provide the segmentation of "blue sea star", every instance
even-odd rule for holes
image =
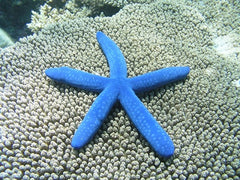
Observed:
[[[134,77],[127,78],[127,66],[123,55],[121,51],[114,41],[101,32],[97,32],[96,37],[108,61],[110,68],[110,78],[100,76],[67,67],[51,68],[47,69],[45,72],[47,76],[56,81],[61,82],[86,90],[101,92],[94,102],[73,136],[71,144],[73,148],[80,148],[89,142],[100,127],[103,121],[116,101],[119,100],[128,115],[138,130],[145,138],[159,155],[163,157],[171,157],[174,153],[174,146],[172,140],[150,113],[135,94],[135,92],[145,92],[172,82],[183,79],[188,75],[190,68],[188,67],[169,67],[158,70]]]

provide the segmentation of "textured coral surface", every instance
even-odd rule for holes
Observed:
[[[1,78],[0,83],[0,130],[1,139],[0,144],[1,156],[0,177],[7,179],[107,179],[187,179],[237,179],[240,175],[239,151],[240,143],[240,89],[231,83],[239,79],[240,65],[239,55],[235,52],[234,61],[230,57],[222,56],[216,50],[213,40],[219,35],[223,36],[229,34],[227,23],[222,31],[220,19],[210,20],[208,16],[202,12],[199,4],[188,5],[162,1],[148,4],[132,4],[124,6],[119,12],[111,17],[80,18],[50,25],[32,36],[25,37],[12,46],[1,50],[0,55]],[[191,66],[191,71],[187,79],[144,94],[139,94],[140,99],[173,140],[176,149],[173,157],[167,160],[157,156],[133,125],[119,103],[115,105],[101,128],[91,142],[83,148],[77,151],[71,148],[71,138],[96,97],[96,93],[84,91],[51,81],[44,74],[45,69],[51,67],[68,66],[104,76],[109,76],[109,69],[104,56],[94,36],[99,29],[116,42],[121,49],[126,59],[129,77],[135,76],[169,66]],[[238,34],[236,14],[233,8],[231,18],[236,18],[232,26],[234,33]],[[233,7],[231,3],[221,5],[220,12]],[[219,26],[215,26],[216,20]]]

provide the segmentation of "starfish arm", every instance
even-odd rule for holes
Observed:
[[[80,148],[82,147],[91,140],[91,139],[100,127],[104,119],[105,119],[109,112],[111,108],[114,104],[117,99],[118,91],[115,87],[114,89],[111,85],[109,85],[101,92],[92,105],[88,112],[79,126],[72,139],[72,144],[71,142],[72,147],[76,148]]]
[[[183,79],[187,76],[190,71],[190,68],[188,67],[167,67],[169,68],[165,68],[151,72],[145,74],[130,78],[128,78],[128,81],[133,90],[137,92],[142,92],[151,90],[155,88],[157,88],[169,83],[179,80]]]
[[[174,146],[172,140],[164,130],[153,117],[143,104],[135,94],[133,90],[131,88],[127,88],[123,90],[122,90],[119,98],[122,105],[130,118],[138,130],[145,138],[159,155],[163,157],[169,157],[173,155],[174,151]]]
[[[86,90],[90,90],[98,92],[101,92],[106,86],[109,81],[109,78],[105,77],[103,77],[75,69],[74,69],[67,67],[61,67],[59,68],[50,68],[45,71],[45,74],[50,78],[56,81],[68,84],[73,86],[79,88]]]
[[[114,41],[112,40],[102,32],[98,31],[96,35],[98,41],[108,61],[110,69],[110,77],[114,78],[117,77],[126,77],[127,75],[127,68],[125,60],[123,55],[121,51]]]

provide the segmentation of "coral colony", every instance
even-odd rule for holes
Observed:
[[[97,32],[96,37],[108,61],[110,68],[110,78],[92,74],[79,70],[73,69],[68,67],[50,68],[45,71],[47,76],[56,81],[64,83],[86,90],[101,92],[94,102],[75,133],[73,137],[71,145],[75,148],[80,148],[90,141],[101,125],[116,101],[119,100],[121,104],[138,130],[145,138],[159,155],[163,157],[171,157],[174,153],[174,146],[172,141],[168,134],[164,130],[154,118],[135,94],[135,92],[142,92],[149,91],[169,83],[184,79],[189,74],[190,68],[188,67],[168,67],[131,78],[127,78],[127,66],[123,55],[118,46],[111,39],[101,32]]]

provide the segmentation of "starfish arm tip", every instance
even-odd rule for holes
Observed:
[[[120,102],[124,108],[130,118],[138,130],[150,144],[153,148],[160,156],[165,157],[169,157],[173,155],[174,151],[174,145],[170,137],[169,136],[160,125],[153,117],[143,104],[138,98],[135,94],[132,89],[129,88],[122,91],[121,90],[120,97]]]
[[[163,157],[168,158],[172,156],[173,156],[175,149],[174,145],[171,139],[163,129],[162,128],[163,134],[161,137],[161,140],[164,139],[166,140],[159,142],[161,141],[152,141],[152,143],[150,143],[153,148],[155,147],[159,147],[154,149],[156,150],[154,151],[158,152],[156,153]]]
[[[95,100],[92,105],[88,112],[79,126],[72,139],[72,143],[71,144],[73,148],[80,148],[82,147],[90,141],[102,124],[103,120],[105,119],[109,112],[111,108],[117,99],[117,89],[116,89],[109,85],[105,88]]]
[[[78,139],[76,142],[76,140],[72,140],[71,145],[74,149],[79,149],[83,147],[86,143],[83,144],[83,145],[79,143]]]
[[[184,66],[182,67],[185,71],[185,75],[188,75],[190,71],[190,67],[188,66]]]
[[[103,36],[105,34],[103,32],[99,31],[97,31],[96,36],[97,40],[100,36]]]
[[[48,77],[53,79],[55,73],[55,69],[53,68],[49,68],[45,70],[45,73]]]
[[[104,77],[97,75],[91,74],[87,72],[74,69],[67,67],[61,67],[57,68],[50,68],[46,70],[45,69],[45,74],[50,78],[56,81],[65,83],[71,85],[75,87],[84,89],[85,90],[90,90],[98,92],[100,92],[106,87],[109,82],[109,78]]]
[[[170,67],[161,69],[151,72],[145,74],[130,78],[127,79],[130,84],[130,85],[134,91],[138,92],[142,92],[149,91],[151,90],[176,81],[184,79],[189,73],[190,71],[190,67],[186,66],[182,67]]]
[[[110,69],[110,77],[126,77],[127,75],[127,68],[125,60],[123,55],[120,49],[115,42],[102,32],[100,31],[99,30],[96,34],[97,41],[98,41],[100,46],[108,61]]]

